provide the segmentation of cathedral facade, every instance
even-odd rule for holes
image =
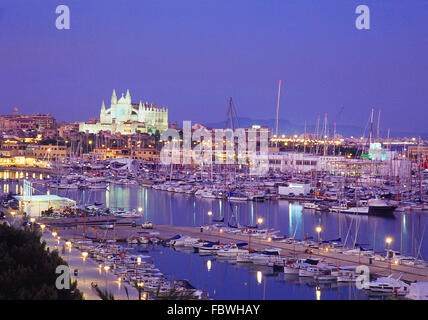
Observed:
[[[162,106],[162,108],[152,104],[144,103],[140,100],[139,103],[132,103],[129,91],[127,89],[126,96],[122,95],[118,100],[114,89],[111,99],[110,109],[106,109],[104,101],[101,106],[99,122],[95,123],[79,123],[79,131],[90,133],[98,133],[101,131],[109,131],[113,134],[117,133],[126,134],[146,133],[153,134],[157,131],[161,133],[168,129],[168,109]]]

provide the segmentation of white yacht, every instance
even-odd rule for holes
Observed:
[[[391,274],[390,276],[386,277],[381,277],[374,281],[368,282],[363,284],[363,288],[370,291],[374,292],[383,293],[391,293],[399,295],[406,295],[409,291],[409,285],[404,282],[400,280],[401,276],[397,279],[393,278]]]
[[[243,254],[247,254],[249,251],[246,249],[244,249],[236,245],[233,245],[229,246],[225,246],[217,251],[217,255],[221,257],[236,257]]]

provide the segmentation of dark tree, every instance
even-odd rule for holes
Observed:
[[[46,243],[41,241],[41,234],[37,231],[23,230],[17,229],[4,225],[0,225],[0,300],[80,300],[84,298],[81,293],[77,288],[77,282],[72,282],[69,289],[58,290],[55,285],[56,280],[59,275],[55,273],[56,269],[60,265],[68,265],[58,254],[56,250],[49,252],[46,251]]]

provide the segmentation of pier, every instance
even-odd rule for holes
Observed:
[[[185,235],[207,241],[219,241],[226,244],[231,243],[247,242],[253,250],[261,250],[269,248],[281,248],[281,258],[297,258],[316,257],[321,258],[338,266],[355,265],[365,265],[369,268],[371,276],[387,276],[392,273],[397,275],[402,273],[402,280],[410,282],[423,282],[428,281],[428,267],[420,266],[397,265],[388,261],[379,261],[372,259],[371,264],[369,257],[365,256],[352,255],[348,255],[338,252],[333,252],[322,249],[317,249],[298,244],[291,244],[262,238],[249,235],[239,234],[202,229],[198,227],[173,226],[169,225],[156,225],[151,229],[142,229],[141,226],[131,227],[132,219],[123,219],[118,223],[105,217],[91,217],[84,223],[81,218],[72,218],[53,220],[46,219],[39,221],[60,232],[62,237],[66,237],[82,240],[84,236],[87,239],[103,241],[104,240],[115,240],[119,242],[126,242],[128,238],[137,235],[164,240],[169,239],[178,234]],[[113,229],[101,229],[98,227],[107,222],[115,225]],[[310,253],[306,252],[309,248]]]

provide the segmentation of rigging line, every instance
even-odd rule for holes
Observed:
[[[417,256],[416,254],[416,259],[420,256],[423,261],[421,254],[420,255],[421,248],[423,241],[424,236],[426,227],[427,225],[428,219],[427,221],[426,219],[425,224],[421,238],[419,246]]]

